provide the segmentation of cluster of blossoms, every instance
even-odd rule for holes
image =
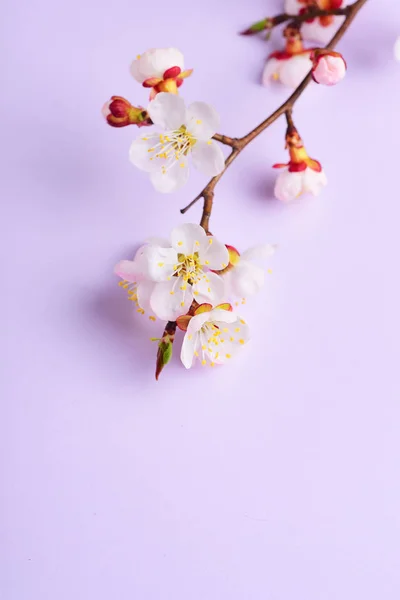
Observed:
[[[177,227],[172,231],[169,240],[155,238],[150,240],[138,250],[133,260],[122,260],[115,267],[116,274],[121,278],[120,285],[127,291],[129,299],[134,302],[139,313],[148,314],[151,321],[157,318],[168,322],[164,336],[159,340],[159,347],[163,350],[160,357],[163,366],[167,362],[174,337],[174,327],[171,335],[171,322],[175,324],[185,332],[180,358],[187,369],[192,366],[194,358],[198,357],[202,365],[213,365],[227,362],[249,339],[248,325],[233,309],[232,305],[238,306],[245,301],[245,297],[257,293],[264,283],[264,270],[252,261],[262,260],[273,254],[275,246],[269,245],[254,247],[241,254],[233,247],[224,245],[213,236],[207,234],[201,225],[189,223]]]
[[[152,238],[139,248],[133,260],[122,260],[115,266],[115,273],[121,278],[120,285],[127,293],[139,313],[148,315],[149,319],[165,321],[163,335],[158,340],[156,378],[170,359],[177,329],[184,331],[181,355],[182,364],[189,369],[197,358],[203,366],[227,363],[249,340],[249,327],[236,311],[246,298],[258,292],[264,284],[265,270],[254,262],[263,261],[273,254],[275,246],[263,243],[240,254],[235,248],[220,241],[208,231],[209,212],[204,208],[201,224],[187,223],[174,228],[169,239]],[[219,142],[230,146],[236,155],[260,127],[243,138],[236,139],[218,134],[220,120],[215,108],[200,100],[187,106],[178,91],[193,69],[185,69],[183,53],[174,48],[155,48],[137,56],[131,66],[131,75],[150,93],[147,107],[135,106],[121,96],[113,96],[103,107],[103,114],[109,125],[116,128],[135,125],[143,132],[131,144],[128,157],[133,165],[148,174],[153,187],[166,195],[180,188],[188,181],[190,164],[211,179],[212,195],[218,176],[225,170],[225,160]],[[342,56],[329,48],[304,47],[304,39],[324,44],[337,28],[346,13],[346,0],[285,0],[285,14],[258,22],[242,33],[250,34],[265,30],[269,33],[278,24],[290,21],[284,29],[285,47],[269,56],[263,74],[264,84],[276,79],[291,87],[296,87],[310,74],[305,84],[312,78],[315,82],[329,86],[338,83],[346,74],[346,64]],[[287,127],[285,139],[289,158],[288,162],[272,165],[280,170],[275,186],[274,195],[283,202],[290,202],[306,192],[317,196],[328,181],[319,161],[309,157],[292,119],[292,105],[286,111]],[[400,56],[400,40],[395,47],[395,54]],[[208,187],[196,199],[203,197],[205,202]]]
[[[285,45],[283,49],[272,53],[268,56],[262,75],[262,82],[266,87],[275,80],[290,88],[296,88],[312,69],[312,76],[315,82],[326,85],[335,85],[345,77],[347,67],[343,57],[339,53],[313,46],[306,48],[303,41],[309,40],[322,44],[327,44],[343,20],[343,16],[328,15],[316,17],[312,16],[313,9],[320,9],[324,11],[344,8],[347,4],[346,0],[285,0],[285,12],[293,16],[294,20],[287,25],[283,31]],[[264,19],[242,32],[247,35],[265,30],[270,31],[274,25],[274,19]],[[298,15],[305,16],[310,13],[310,18],[300,21],[294,18]]]

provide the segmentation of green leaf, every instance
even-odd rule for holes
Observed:
[[[156,367],[156,379],[158,380],[160,374],[164,367],[170,360],[172,356],[173,349],[173,345],[171,341],[161,341],[158,347]]]

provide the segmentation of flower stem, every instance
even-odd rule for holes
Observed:
[[[241,138],[233,138],[220,134],[215,134],[214,139],[232,148],[231,152],[225,161],[225,168],[220,174],[212,178],[202,191],[185,207],[180,211],[183,215],[199,200],[203,197],[203,209],[200,224],[208,233],[209,229],[209,222],[212,212],[215,187],[229,166],[249,143],[259,135],[281,116],[285,113],[287,120],[291,119],[291,115],[294,105],[306,88],[312,79],[311,70],[288,99],[266,119],[247,134]],[[345,12],[320,11],[321,13],[338,14],[344,14],[346,17],[344,22],[330,41],[324,48],[332,50],[344,35],[359,11],[368,0],[355,0],[357,1],[343,9],[336,9]],[[280,15],[275,19],[281,19],[284,15]],[[310,16],[308,12],[307,19]]]

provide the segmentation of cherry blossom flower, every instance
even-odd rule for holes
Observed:
[[[208,365],[223,364],[229,361],[249,339],[249,329],[245,321],[234,312],[230,304],[222,304],[214,307],[210,304],[205,303],[197,307],[193,316],[185,315],[177,319],[177,326],[186,331],[181,350],[181,359],[183,364],[187,369],[191,368],[197,357],[203,366]]]
[[[331,86],[336,84],[344,78],[346,74],[347,65],[341,54],[337,52],[325,50],[316,50],[312,56],[313,64],[312,75],[315,82],[321,84]]]
[[[130,125],[136,125],[139,127],[152,125],[152,121],[148,116],[147,111],[140,107],[133,107],[130,102],[124,98],[119,96],[112,96],[110,100],[103,105],[102,113],[110,126],[117,127],[122,127]]]
[[[156,49],[151,49],[138,56],[131,64],[131,73],[134,78],[146,88],[151,88],[150,99],[152,99],[160,92],[167,92],[177,94],[178,87],[183,83],[184,79],[190,76],[193,70],[184,70],[184,58],[182,53],[175,48],[160,48]]]
[[[326,45],[334,35],[338,28],[342,23],[345,17],[341,16],[328,15],[309,20],[303,23],[301,27],[301,32],[304,39],[314,41]],[[348,4],[350,0],[285,0],[285,11],[290,14],[296,15],[304,12],[310,8],[317,6],[321,9],[325,10],[343,8]]]
[[[228,266],[229,256],[226,246],[212,236],[208,236],[200,225],[187,223],[172,230],[170,241],[166,240],[153,239],[139,250],[133,261],[122,260],[114,270],[123,280],[122,285],[130,284],[129,290],[139,303],[139,308],[146,310],[149,306],[156,316],[167,321],[173,320],[189,310],[194,299],[199,303],[210,302],[217,305],[222,299],[225,291],[223,279],[213,271],[220,270]]]
[[[394,45],[394,56],[396,60],[400,62],[400,36],[399,36],[396,41]]]
[[[162,128],[163,133],[151,132],[135,140],[132,144],[130,150],[130,160],[134,165],[150,174],[151,181],[156,190],[165,193],[170,193],[185,185],[189,175],[188,158],[191,155],[194,166],[210,178],[224,171],[224,158],[221,148],[211,139],[219,125],[219,116],[211,106],[202,102],[194,102],[186,108],[183,98],[167,93],[159,93],[147,108],[152,122]]]
[[[305,193],[310,193],[315,196],[319,194],[324,186],[327,184],[327,179],[320,163],[316,160],[309,157],[306,151],[303,143],[297,131],[294,127],[289,127],[286,137],[287,146],[289,150],[290,158],[290,162],[283,164],[275,164],[273,168],[280,168],[284,169],[278,176],[275,186],[274,193],[278,199],[285,202],[289,202]]]
[[[250,248],[241,254],[233,246],[227,245],[229,256],[229,262],[228,267],[219,273],[223,278],[225,282],[225,297],[231,300],[242,298],[242,302],[248,296],[254,295],[261,289],[264,284],[266,271],[252,261],[263,261],[272,256],[276,250],[276,246],[271,244],[262,244]]]
[[[291,88],[296,88],[310,71],[312,67],[311,55],[314,49],[305,49],[303,45],[302,38],[298,28],[291,24],[285,28],[284,33],[286,40],[285,50],[272,53],[269,57],[263,70],[262,81],[263,85],[268,86],[273,81],[279,81],[284,85]]]

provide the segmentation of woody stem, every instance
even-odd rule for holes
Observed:
[[[199,200],[203,197],[203,209],[200,224],[208,233],[209,229],[209,222],[211,215],[213,206],[214,192],[216,186],[228,168],[246,146],[285,113],[287,119],[291,119],[292,110],[296,102],[301,95],[312,80],[311,70],[288,99],[268,117],[246,135],[241,138],[233,138],[220,134],[215,134],[214,139],[232,148],[231,152],[225,161],[225,168],[220,174],[212,178],[202,191],[185,207],[180,211],[183,215]],[[368,0],[357,0],[354,3],[346,7],[346,17],[344,22],[330,41],[324,48],[332,50],[344,35],[359,11]]]

